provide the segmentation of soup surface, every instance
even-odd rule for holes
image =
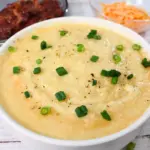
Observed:
[[[83,24],[57,24],[47,27],[43,27],[34,30],[23,37],[15,41],[13,45],[10,45],[4,54],[0,56],[0,66],[1,70],[0,77],[0,99],[3,106],[10,115],[21,124],[27,128],[43,135],[61,139],[71,139],[76,140],[98,138],[118,132],[130,125],[142,115],[150,105],[150,72],[148,68],[150,64],[143,51],[142,45],[137,44],[109,30]]]

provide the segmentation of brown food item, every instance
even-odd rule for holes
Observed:
[[[64,16],[64,12],[60,7],[59,2],[56,0],[43,0],[40,2],[37,0],[19,0],[19,1],[6,5],[8,6],[1,11],[0,12],[0,40],[6,39],[8,38],[20,30],[24,28],[37,22],[52,18]]]

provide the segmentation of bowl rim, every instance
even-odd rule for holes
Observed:
[[[35,140],[40,141],[44,143],[48,143],[54,145],[70,147],[89,146],[101,144],[109,142],[117,139],[126,135],[130,133],[138,128],[146,122],[150,116],[150,109],[148,108],[142,116],[132,124],[119,132],[100,138],[85,140],[65,140],[53,138],[42,135],[39,134],[26,128],[18,122],[13,119],[5,110],[2,106],[1,104],[0,106],[0,114],[1,112],[3,118],[15,129],[27,136]],[[37,23],[26,28],[17,33],[7,40],[0,48],[0,53],[2,53],[7,49],[9,45],[13,43],[13,41],[20,37],[29,32],[34,28],[36,28],[53,25],[59,23],[63,23],[63,24],[67,23],[80,24],[87,24],[99,27],[106,28],[115,32],[133,40],[134,41],[142,44],[143,48],[148,51],[149,49],[149,55],[150,53],[150,45],[139,35],[135,32],[119,24],[106,20],[90,17],[83,17],[76,16],[72,17],[64,17],[47,20],[39,23]]]

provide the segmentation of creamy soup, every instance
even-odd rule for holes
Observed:
[[[148,108],[150,104],[150,72],[148,68],[150,65],[150,61],[145,55],[143,51],[142,45],[137,44],[109,30],[83,24],[57,24],[50,26],[36,29],[21,38],[17,39],[0,58],[0,66],[1,70],[0,77],[0,90],[1,104],[14,119],[27,128],[40,134],[55,138],[64,139],[71,139],[76,140],[98,138],[118,132],[135,122]]]

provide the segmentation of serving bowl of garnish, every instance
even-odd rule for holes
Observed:
[[[150,1],[146,0],[106,0],[89,0],[89,2],[94,12],[96,17],[98,17],[106,19],[123,25],[129,28],[130,28],[138,33],[146,32],[146,31],[150,29],[150,12],[149,8],[150,4]]]
[[[62,18],[52,19],[35,24],[22,30],[14,35],[4,43],[0,49],[0,66],[1,70],[0,77],[0,112],[2,116],[15,131],[24,135],[24,140],[26,139],[34,144],[36,150],[50,150],[48,149],[57,150],[119,150],[124,147],[137,136],[142,126],[150,118],[150,69],[150,46],[141,36],[129,29],[119,24],[102,19],[86,17],[64,17]],[[129,147],[133,148],[135,144],[130,144]]]

